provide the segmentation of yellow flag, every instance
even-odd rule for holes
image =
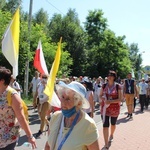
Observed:
[[[19,37],[20,27],[20,23],[19,8],[18,8],[13,17],[10,23],[3,36],[2,45],[2,53],[3,53],[5,57],[11,65],[13,68],[13,75],[15,78],[18,74],[18,64],[19,48]]]
[[[60,62],[61,52],[61,43],[62,39],[61,37],[58,45],[58,48],[56,53],[54,63],[53,61],[52,67],[50,72],[50,76],[49,76],[47,84],[45,89],[44,92],[48,97],[49,95],[49,103],[51,100],[53,95],[54,89],[54,87],[56,75],[57,74]]]

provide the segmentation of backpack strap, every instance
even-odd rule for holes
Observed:
[[[119,86],[118,82],[116,85],[116,89],[118,93]]]
[[[102,86],[103,90],[104,90],[107,84],[108,83],[104,83]]]
[[[10,86],[7,93],[7,97],[8,105],[11,106],[12,104],[12,95],[11,95],[13,91],[16,91],[12,88]],[[24,101],[21,99],[21,102],[23,109],[26,120],[29,122],[28,113],[28,108]]]
[[[12,97],[11,96],[13,95],[11,95],[14,90],[14,89],[10,87],[8,88],[7,97],[8,105],[11,106],[12,102]]]

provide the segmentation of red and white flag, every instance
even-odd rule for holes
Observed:
[[[39,40],[37,49],[36,50],[35,56],[34,59],[34,67],[42,74],[48,74],[48,72],[44,57],[43,50],[42,52],[42,47],[41,40]]]

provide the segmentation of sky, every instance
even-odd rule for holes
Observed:
[[[133,43],[137,43],[138,45],[139,50],[139,54],[142,54],[143,61],[142,65],[144,66],[146,65],[150,65],[150,7],[149,9],[150,4],[150,0],[33,0],[32,14],[34,15],[37,11],[41,8],[48,12],[50,18],[52,17],[54,13],[62,14],[62,16],[66,14],[67,13],[69,8],[75,9],[78,14],[79,19],[82,26],[88,15],[88,11],[91,10],[100,9],[103,11],[104,15],[103,17],[107,18],[109,27],[116,35],[117,36],[121,36],[125,35],[126,37],[125,42],[128,42],[129,44]],[[29,6],[30,0],[21,0],[23,1],[23,5],[22,6],[24,11],[29,11]]]

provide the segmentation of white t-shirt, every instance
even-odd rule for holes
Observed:
[[[12,88],[14,88],[18,93],[19,96],[21,96],[21,91],[17,91],[16,88],[17,89],[21,90],[19,83],[16,81],[15,80],[12,84]]]
[[[39,84],[38,87],[38,91],[39,103],[42,104],[43,104],[43,103],[48,101],[48,97],[44,92],[44,91],[45,88],[43,84]]]
[[[87,91],[86,94],[86,98],[89,102],[89,98],[92,93],[93,96],[93,100],[94,98],[93,91]],[[82,109],[87,113],[90,113],[92,110],[91,105],[90,108],[86,109]]]
[[[37,80],[34,76],[31,82],[32,84],[32,92],[36,92],[37,86],[41,80],[39,79],[41,78],[37,78]]]
[[[144,82],[140,82],[139,85],[139,94],[143,95],[148,93],[147,92],[148,84]]]

